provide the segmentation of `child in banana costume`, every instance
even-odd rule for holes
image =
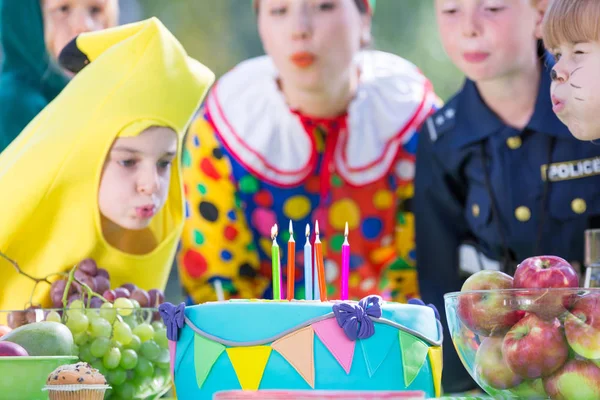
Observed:
[[[60,63],[78,74],[60,95],[41,112],[0,156],[0,251],[18,263],[23,271],[36,278],[67,270],[84,258],[91,257],[110,273],[113,287],[131,281],[145,290],[165,287],[182,228],[184,213],[183,191],[179,166],[183,136],[189,122],[214,79],[214,74],[199,62],[189,57],[179,42],[156,18],[103,31],[79,35],[61,52]],[[28,302],[35,283],[19,273],[7,262],[0,260],[0,309],[22,309]],[[48,285],[37,289],[32,299],[33,304],[48,305]]]

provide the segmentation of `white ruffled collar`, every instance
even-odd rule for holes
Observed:
[[[306,132],[297,114],[290,110],[276,83],[277,72],[270,58],[262,56],[241,63],[221,78],[215,86],[207,100],[207,111],[223,144],[234,157],[259,178],[280,186],[294,186],[300,184],[314,169],[316,161],[316,150],[311,135]],[[395,55],[377,51],[364,51],[357,60],[362,73],[356,95],[348,108],[346,129],[341,131],[334,152],[333,159],[337,171],[344,180],[353,185],[364,185],[379,179],[390,170],[401,146],[412,137],[414,132],[428,116],[436,99],[429,82],[414,65]]]

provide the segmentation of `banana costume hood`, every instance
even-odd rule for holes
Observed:
[[[17,262],[24,271],[37,278],[66,270],[87,257],[91,257],[111,274],[111,287],[131,282],[146,290],[153,288],[164,289],[183,225],[184,200],[179,166],[183,136],[189,122],[214,79],[214,74],[204,66],[188,56],[179,41],[155,18],[140,22],[78,36],[61,54],[61,63],[72,70],[81,70],[55,100],[48,105],[0,156],[0,251]],[[179,136],[178,154],[172,165],[170,185],[166,203],[153,218],[149,227],[159,244],[152,252],[144,255],[132,255],[112,247],[103,237],[98,202],[98,192],[104,161],[116,137],[135,136],[149,126],[156,124],[172,128]],[[22,309],[29,299],[34,282],[16,272],[9,263],[0,259],[0,309]],[[48,305],[48,285],[40,285],[33,298],[33,303]]]

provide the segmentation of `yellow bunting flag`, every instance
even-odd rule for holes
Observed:
[[[428,352],[429,354],[429,359],[434,382],[435,396],[440,398],[441,394],[441,381],[443,362],[442,351],[442,347],[436,347],[430,347]]]
[[[314,390],[315,377],[314,354],[314,332],[311,326],[309,326],[296,331],[274,342],[271,347],[284,357],[290,364]]]
[[[428,345],[413,335],[403,331],[399,331],[400,346],[401,352],[404,375],[405,385],[408,388],[417,376],[423,365],[427,357],[429,349]]]
[[[213,341],[207,339],[195,333],[194,338],[194,361],[196,377],[198,388],[202,388],[203,384],[207,378],[214,364],[221,354],[225,349],[225,346]]]
[[[241,347],[227,348],[226,350],[232,364],[241,387],[244,390],[258,390],[261,382],[264,371],[272,350],[270,346],[254,346],[250,347]]]

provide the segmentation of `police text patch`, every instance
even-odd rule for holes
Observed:
[[[595,157],[593,158],[555,163],[549,165],[545,164],[541,166],[541,174],[544,181],[547,179],[552,182],[576,179],[583,178],[596,175],[600,175],[600,157]]]

